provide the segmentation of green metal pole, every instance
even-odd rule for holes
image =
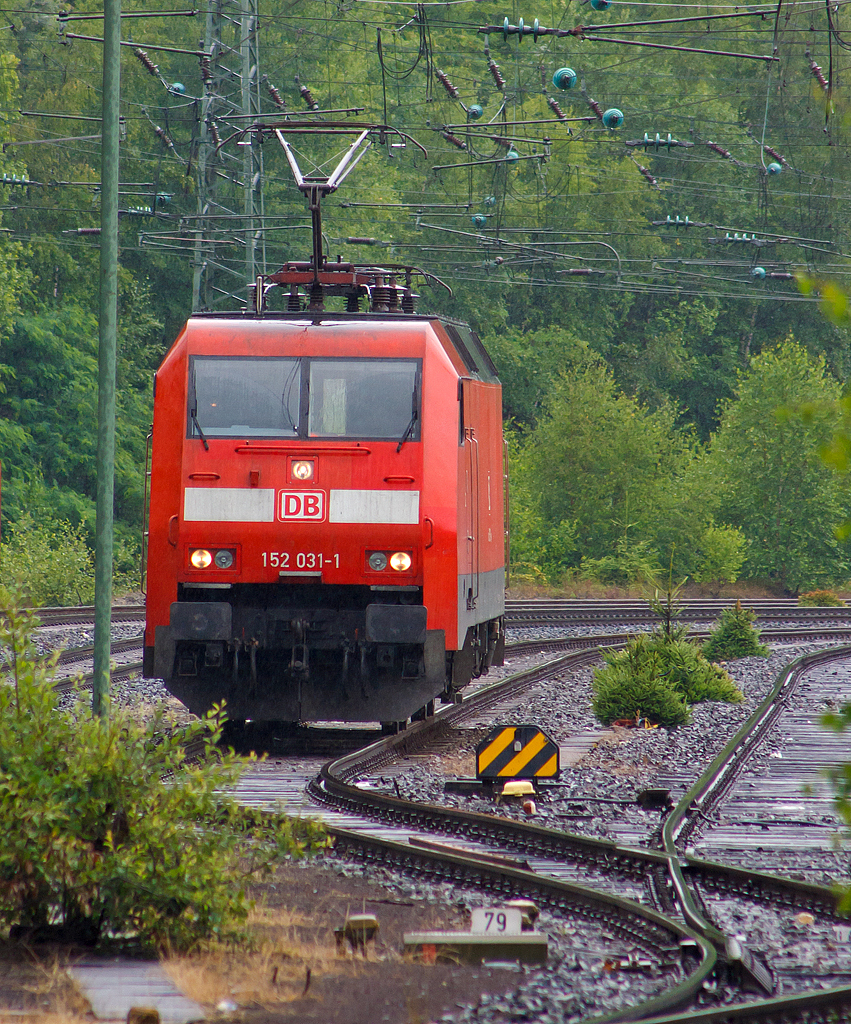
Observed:
[[[94,668],[92,714],[106,719],[108,715],[112,591],[116,357],[120,107],[120,0],[104,0],[102,124],[100,284],[99,320],[97,496],[95,554],[95,615]]]

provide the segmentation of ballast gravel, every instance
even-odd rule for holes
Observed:
[[[493,725],[529,722],[545,730],[560,745],[568,749],[572,738],[584,733],[601,733],[594,746],[574,763],[564,766],[559,782],[538,804],[533,820],[544,827],[598,837],[628,845],[653,845],[664,811],[639,807],[635,799],[643,789],[664,789],[677,801],[768,692],[782,666],[824,644],[776,646],[770,658],[743,658],[726,666],[746,699],[737,705],[715,703],[693,706],[691,723],[677,729],[602,729],[591,712],[592,669],[580,669],[544,683],[524,699],[522,706],[495,718]],[[505,967],[518,973],[518,985],[511,994],[483,995],[477,1002],[455,1008],[438,1019],[441,1024],[502,1024],[507,1021],[534,1021],[538,1024],[564,1024],[641,1002],[673,984],[671,972],[654,967],[637,971],[611,970],[611,963],[636,951],[616,936],[568,918],[559,918],[543,913],[538,926],[550,936],[550,960],[544,969]],[[766,957],[779,977],[779,992],[841,983],[851,971],[850,934],[834,921],[811,921],[789,912],[723,898],[710,901],[717,926],[747,942],[750,949]],[[418,758],[390,776],[371,779],[409,799],[528,819],[519,805],[444,793],[446,778],[475,774],[474,748],[488,728],[457,728],[451,758]],[[424,882],[390,869],[328,858],[330,868],[342,875],[351,872],[382,885],[394,886],[406,898],[470,908],[487,904],[487,896],[448,884]],[[820,882],[850,874],[848,853],[824,850],[819,858],[805,852],[785,856],[781,866],[771,851],[755,851],[739,858],[741,867],[784,874]],[[114,685],[111,699],[123,705],[173,703],[160,681],[147,679]],[[92,630],[55,626],[41,649],[92,644]],[[531,655],[490,673],[484,685],[545,659]],[[511,640],[564,636],[563,628],[514,630]],[[137,624],[116,624],[113,639],[138,635]],[[761,759],[773,756],[770,741],[747,770],[758,774]],[[713,1004],[728,1002],[736,993],[719,988],[710,998]],[[570,632],[589,636],[595,629],[579,626]]]
[[[495,715],[493,726],[531,723],[546,732],[565,751],[570,749],[570,740],[584,733],[596,733],[594,746],[575,763],[563,766],[557,786],[544,789],[536,801],[535,823],[546,827],[632,845],[652,845],[664,812],[658,808],[643,809],[635,801],[644,790],[667,790],[676,803],[769,692],[780,670],[791,661],[824,645],[804,644],[777,646],[768,658],[743,658],[726,666],[745,699],[739,704],[714,702],[692,705],[690,723],[674,729],[604,729],[591,712],[593,670],[585,667],[547,681],[525,696],[521,707]],[[459,727],[442,746],[453,749],[452,757],[417,758],[414,765],[384,781],[406,799],[529,820],[517,802],[503,802],[497,807],[491,798],[444,793],[447,778],[475,776],[475,747],[491,728],[468,729]],[[757,870],[781,870],[778,864],[772,868],[761,855],[740,865]],[[795,863],[795,870],[810,880],[823,882],[820,865],[812,874],[805,863]],[[760,759],[773,755],[770,741],[747,771],[760,772]],[[507,675],[542,659],[536,657],[504,667]],[[839,863],[849,864],[846,856]]]
[[[556,916],[542,909],[536,928],[548,935],[549,956],[547,965],[537,969],[508,963],[501,965],[506,972],[517,975],[515,991],[498,995],[484,994],[477,1002],[458,1007],[436,1019],[443,1024],[490,1024],[533,1021],[537,1024],[570,1024],[604,1012],[643,1002],[667,990],[685,976],[676,957],[663,967],[658,966],[655,958],[643,957],[634,944],[594,923],[568,916]],[[370,880],[397,892],[401,898],[453,907],[462,912],[494,904],[482,892],[448,883],[424,882],[385,867],[366,867],[358,861],[332,862],[332,870],[345,877],[367,872]],[[635,968],[626,970],[619,966],[632,955]]]
[[[627,845],[654,845],[665,811],[641,809],[635,801],[641,790],[666,789],[676,803],[769,692],[780,670],[794,659],[826,645],[777,645],[769,658],[742,658],[726,666],[746,699],[740,704],[711,703],[693,706],[690,724],[676,729],[601,729],[590,711],[592,669],[582,669],[546,682],[524,698],[521,719],[545,730],[561,747],[569,746],[570,738],[588,730],[601,732],[596,745],[574,764],[563,768],[558,787],[537,800],[537,810],[530,820],[517,803],[503,802],[496,808],[492,799],[444,794],[444,783],[462,763],[473,776],[475,745],[489,730],[459,730],[446,744],[455,750],[451,771],[445,771],[438,758],[416,763],[392,780],[404,798],[529,820],[546,827],[606,839]],[[760,904],[712,897],[709,902],[715,923],[768,963],[776,976],[778,994],[846,983],[851,967],[851,928],[830,919],[821,920]],[[782,874],[823,884],[849,877],[849,856],[846,850],[814,850],[795,853],[764,849],[741,853],[732,860],[746,869]],[[570,1016],[522,1018],[523,1004],[502,996],[498,1002],[485,1001],[450,1019],[465,1023],[488,1024],[516,1019],[573,1020]],[[779,741],[768,739],[745,771],[754,776],[764,771],[766,760],[779,755]],[[494,725],[521,724],[516,711],[495,717]],[[712,1003],[728,1001],[730,994],[718,989]],[[527,666],[511,665],[510,672]]]

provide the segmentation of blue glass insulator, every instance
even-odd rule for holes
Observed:
[[[609,108],[603,115],[602,122],[604,126],[610,129],[615,129],[621,127],[624,121],[624,115],[618,108]]]
[[[170,86],[169,91],[176,94],[184,94],[186,90],[185,85],[181,82],[177,81],[179,82],[175,82]]]
[[[470,120],[479,120],[483,115],[483,109],[481,105],[477,104],[471,104],[467,109],[467,115]]]
[[[760,280],[764,280],[766,276],[766,268],[759,266],[754,266],[751,270],[751,275],[755,278]]]
[[[487,217],[483,214],[478,213],[471,216],[471,221],[473,226],[477,228],[481,228],[485,227],[487,223]]]
[[[558,69],[554,74],[552,80],[554,86],[561,90],[567,90],[572,88],[576,85],[577,79],[577,75],[575,71],[568,67]]]
[[[780,163],[776,162],[771,162],[767,167],[767,172],[772,175],[777,175],[781,173],[782,167]]]
[[[612,0],[590,0],[590,6],[596,11],[602,11],[606,10],[611,6]]]

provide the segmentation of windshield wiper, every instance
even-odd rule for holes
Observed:
[[[407,427],[397,445],[396,453],[400,452],[404,444],[411,436],[418,418],[418,394],[416,381],[415,379],[412,395],[412,415]]]
[[[200,438],[206,451],[209,451],[209,445],[197,417],[197,399],[194,369],[190,377],[189,388],[189,404],[190,402],[189,413],[190,419]]]

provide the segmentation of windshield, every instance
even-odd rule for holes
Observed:
[[[300,384],[300,360],[289,359],[222,358],[195,357],[190,366],[189,402],[190,436],[199,436],[199,429],[205,436],[296,436],[298,427]]]
[[[312,360],[310,368],[310,404],[308,434],[312,437],[384,438],[398,440],[406,431],[417,408],[416,383],[418,363],[406,360]]]
[[[419,360],[254,358],[197,356],[190,359],[187,414],[187,436],[203,439],[211,437],[298,437],[415,440],[419,439]]]

